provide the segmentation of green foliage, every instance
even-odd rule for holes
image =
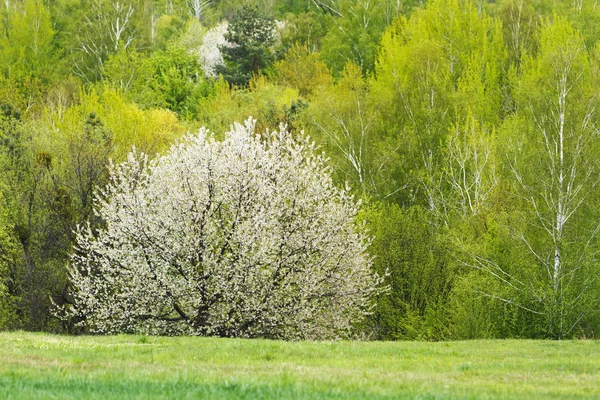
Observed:
[[[515,280],[531,287],[524,292],[526,296],[520,303],[543,321],[541,328],[543,335],[554,338],[570,337],[575,334],[579,323],[596,317],[594,289],[598,285],[595,254],[599,244],[597,238],[596,199],[598,195],[594,176],[598,170],[595,122],[598,117],[595,111],[598,100],[596,93],[590,90],[593,79],[585,46],[581,37],[568,21],[557,16],[552,21],[546,20],[541,30],[538,54],[524,58],[521,71],[512,76],[516,111],[504,124],[505,129],[508,177],[513,182],[513,191],[521,200],[519,206],[528,225],[515,231],[515,235],[527,248],[528,256],[511,275],[512,283],[519,287]]]
[[[176,38],[168,43],[169,47],[174,48],[181,48],[186,50],[191,55],[198,51],[205,39],[204,36],[206,32],[206,28],[200,22],[195,19],[190,19],[181,30],[182,30]]]
[[[180,34],[180,32],[190,26],[197,26],[198,22],[196,20],[192,20],[187,23],[179,17],[175,15],[164,14],[157,17],[155,21],[152,21],[153,25],[151,36],[152,45],[157,49],[161,50],[165,50],[176,36]]]
[[[9,106],[2,106],[3,114],[0,118],[0,168],[3,174],[0,184],[2,200],[4,243],[7,247],[4,253],[4,267],[8,269],[3,281],[6,289],[2,308],[6,309],[6,299],[10,302],[9,314],[11,318],[4,327],[19,328],[40,329],[47,326],[49,315],[43,311],[49,307],[48,289],[57,283],[53,278],[53,271],[44,265],[38,265],[39,257],[44,249],[55,249],[53,240],[37,242],[45,234],[38,229],[44,217],[39,208],[40,198],[38,188],[43,181],[44,171],[34,160],[34,150],[30,145],[31,136],[20,118],[20,114]]]
[[[245,6],[236,13],[229,22],[228,31],[225,36],[228,44],[220,47],[225,64],[217,68],[217,73],[223,75],[224,79],[232,85],[243,87],[247,85],[252,77],[270,66],[274,58],[272,47],[274,43],[274,33],[275,25],[274,20],[254,7]]]
[[[153,69],[151,80],[146,82],[153,92],[156,103],[150,105],[166,108],[176,112],[183,117],[194,117],[195,108],[200,98],[205,97],[211,92],[210,84],[205,80],[203,72],[195,58],[181,49],[169,49],[165,52],[155,52],[150,59],[150,63]],[[162,98],[162,104],[156,98]]]
[[[116,2],[104,0],[84,1],[86,9],[77,25],[72,27],[74,32],[71,43],[73,67],[72,71],[86,82],[94,82],[100,79],[104,72],[104,65],[110,56],[116,53],[121,49],[126,49],[133,46],[144,47],[148,42],[146,15],[144,13],[144,0],[128,0]],[[153,26],[153,20],[149,24]]]
[[[14,304],[15,296],[10,292],[11,276],[13,270],[19,254],[15,236],[14,235],[14,226],[10,222],[8,204],[5,194],[8,192],[4,182],[0,181],[0,329],[13,328],[17,319]],[[0,136],[1,141],[4,136]]]
[[[289,49],[293,44],[298,44],[307,48],[309,52],[313,52],[318,51],[321,47],[321,42],[327,31],[327,24],[328,20],[324,14],[311,11],[298,14],[286,14],[285,25],[281,34],[282,49]]]
[[[277,2],[278,6],[278,11],[281,16],[296,15],[304,13],[309,12],[311,5],[310,1],[304,0],[281,0]]]
[[[165,108],[174,111],[184,119],[196,117],[197,105],[201,98],[205,97],[212,92],[211,83],[207,81],[196,57],[179,47],[171,47],[164,51],[156,51],[149,58],[138,52],[123,49],[108,61],[105,70],[105,77],[108,84],[121,90],[130,98],[138,104],[148,108],[153,107]]]
[[[387,1],[349,0],[340,0],[338,4],[340,17],[332,17],[331,27],[322,42],[322,57],[334,73],[340,73],[348,61],[352,61],[361,68],[363,72],[371,71],[377,54],[377,48],[382,34],[386,27],[399,12],[399,8],[389,7],[391,2]]]
[[[184,130],[173,112],[163,109],[144,109],[130,101],[117,90],[109,88],[104,88],[100,91],[94,90],[81,90],[77,95],[77,100],[65,109],[59,109],[48,114],[43,122],[38,122],[40,130],[49,134],[40,134],[38,139],[41,144],[49,149],[54,148],[62,151],[70,147],[68,141],[81,139],[86,139],[86,130],[90,127],[100,127],[111,132],[104,134],[110,136],[109,151],[110,158],[116,161],[121,160],[130,150],[135,145],[139,150],[149,154],[154,154],[169,147],[172,141],[179,137]]]
[[[310,53],[306,47],[296,43],[285,53],[285,58],[274,65],[274,70],[280,83],[285,86],[291,87],[298,90],[300,96],[306,99],[312,96],[314,92],[318,92],[322,90],[328,90],[332,83],[332,78],[325,64],[319,60],[318,54],[314,53]]]
[[[9,104],[29,115],[35,115],[41,112],[47,87],[57,75],[53,67],[57,60],[55,47],[53,41],[55,33],[52,26],[51,16],[48,8],[39,0],[28,0],[21,3],[15,3],[7,2],[0,15],[4,17],[4,24],[0,25],[0,103]]]
[[[498,3],[498,9],[494,12],[502,22],[504,39],[512,62],[518,64],[521,58],[524,54],[532,54],[535,50],[536,43],[535,36],[537,32],[539,22],[539,15],[536,11],[531,1],[523,0],[507,0]]]
[[[387,136],[377,128],[381,125],[379,101],[371,94],[368,81],[362,79],[362,70],[356,65],[348,62],[338,82],[320,90],[313,96],[308,107],[300,115],[301,124],[322,147],[332,159],[336,178],[340,184],[349,183],[352,188],[362,195],[368,195],[377,198],[383,198],[394,194],[402,183],[395,180],[395,174],[398,167],[395,146],[398,140],[398,136]]]
[[[40,0],[26,0],[21,7],[9,8],[6,12],[6,28],[0,33],[0,60],[1,58],[0,70],[6,77],[21,81],[26,77],[35,77],[47,80],[52,72],[53,52],[52,40],[55,33],[53,29],[49,10]]]
[[[399,340],[414,339],[439,340],[447,337],[447,318],[444,307],[455,276],[447,259],[448,254],[438,232],[431,226],[429,212],[417,206],[404,210],[395,204],[375,203],[365,213],[364,217],[367,222],[367,226],[374,238],[370,251],[374,257],[375,269],[380,274],[388,274],[386,280],[390,287],[389,292],[379,295],[377,306],[367,324],[372,330],[377,340]]]
[[[207,98],[202,99],[198,107],[198,124],[207,127],[213,132],[222,132],[227,130],[233,121],[239,121],[252,116],[258,118],[256,131],[262,131],[277,126],[282,122],[294,127],[297,115],[303,108],[305,103],[300,99],[297,91],[292,88],[279,86],[270,82],[264,77],[257,77],[250,81],[249,88],[242,90],[231,89],[225,80],[217,81],[215,85],[215,94]]]
[[[408,186],[408,190],[397,194],[397,200],[402,203],[428,204],[435,209],[440,207],[439,202],[433,194],[439,184],[439,175],[444,158],[444,149],[448,132],[456,129],[457,124],[462,125],[470,113],[481,124],[486,123],[485,131],[489,131],[501,116],[503,69],[505,55],[499,23],[484,15],[478,15],[477,10],[470,1],[435,1],[428,4],[427,8],[414,13],[408,21],[401,15],[383,35],[370,95],[377,99],[382,118],[381,130],[402,136],[402,142],[397,147],[398,159],[397,180]]]

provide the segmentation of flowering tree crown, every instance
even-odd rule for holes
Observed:
[[[222,141],[218,141],[205,129],[186,137],[165,155],[148,162],[146,157],[132,152],[125,163],[111,166],[110,184],[96,194],[96,212],[106,224],[102,230],[92,230],[89,225],[79,228],[70,270],[74,301],[64,312],[96,332],[109,333],[185,334],[296,339],[321,339],[347,336],[353,324],[369,312],[373,297],[380,289],[381,277],[371,271],[371,260],[366,251],[370,240],[355,221],[359,206],[348,191],[334,186],[325,158],[306,136],[293,137],[284,127],[261,136],[254,133],[254,121],[250,119],[244,125],[235,124]]]

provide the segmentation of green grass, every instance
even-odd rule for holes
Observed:
[[[99,336],[73,337],[17,332],[0,334],[0,399],[71,398],[124,399],[128,398],[221,399],[278,399],[283,398],[330,399],[381,399],[394,398],[443,399],[466,398],[472,399],[501,398],[511,399],[600,398],[600,341],[476,341],[431,343],[421,342],[289,342],[208,338],[175,338],[132,336]]]

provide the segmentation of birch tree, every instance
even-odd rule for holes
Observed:
[[[186,0],[187,5],[189,9],[189,11],[193,18],[200,22],[204,19],[205,12],[208,8],[211,2],[207,0]]]
[[[400,138],[401,144],[398,148],[398,173],[405,186],[401,198],[404,203],[417,203],[435,210],[441,208],[437,194],[440,184],[440,171],[447,165],[444,152],[448,135],[456,133],[454,126],[464,126],[469,116],[473,117],[481,124],[498,120],[500,71],[503,60],[502,34],[498,22],[484,15],[479,15],[472,1],[454,0],[437,0],[429,3],[426,8],[414,13],[409,20],[400,15],[383,35],[378,59],[375,66],[375,76],[371,88],[373,97],[378,99],[383,128],[386,133]]]
[[[329,151],[336,159],[338,168],[336,172],[341,175],[342,180],[348,180],[364,191],[374,189],[374,180],[370,170],[369,162],[371,158],[371,147],[373,128],[374,112],[367,104],[367,98],[368,90],[358,66],[349,63],[344,71],[343,76],[339,83],[329,90],[323,91],[314,103],[309,111],[309,123],[316,128],[322,138],[322,142],[327,145]]]
[[[481,213],[488,205],[498,183],[496,149],[496,132],[501,116],[501,94],[500,83],[502,76],[500,65],[504,59],[502,42],[497,28],[495,40],[478,50],[480,57],[471,57],[453,95],[455,122],[450,125],[445,140],[440,168],[426,162],[430,184],[425,185],[429,207],[442,223],[448,226],[453,224],[452,219],[465,220]]]
[[[527,0],[510,0],[503,3],[499,16],[502,19],[505,38],[509,51],[516,62],[519,62],[523,53],[532,50],[532,45],[534,44],[533,35],[536,30],[538,18],[535,14],[532,4]]]
[[[366,252],[369,240],[355,222],[358,206],[349,193],[334,186],[324,157],[305,136],[294,140],[285,128],[261,136],[254,134],[254,122],[250,120],[244,125],[236,124],[220,143],[204,129],[172,147],[168,154],[148,163],[144,156],[131,152],[127,162],[111,167],[111,183],[96,196],[96,214],[106,222],[106,229],[94,231],[84,225],[79,230],[70,268],[74,305],[65,310],[67,316],[78,318],[93,331],[107,333],[126,332],[304,339],[347,337],[354,323],[369,312],[381,278],[371,271],[371,260]]]
[[[468,117],[463,124],[456,124],[449,133],[445,151],[445,159],[438,174],[431,174],[436,177],[426,188],[430,202],[430,209],[444,224],[449,225],[453,218],[465,219],[479,214],[489,200],[498,181],[495,171],[495,163],[493,137],[487,134],[473,117]]]
[[[73,54],[73,72],[86,81],[92,81],[100,77],[104,70],[104,65],[110,55],[117,53],[119,49],[127,49],[133,44],[138,35],[137,29],[134,22],[137,10],[135,3],[127,0],[110,1],[102,0],[92,0],[89,4],[89,9],[77,34],[78,42]]]
[[[546,21],[540,32],[539,52],[535,58],[525,58],[522,75],[515,77],[517,113],[506,121],[506,129],[512,138],[507,155],[507,167],[512,177],[514,193],[523,206],[526,225],[512,228],[515,237],[529,256],[518,268],[501,265],[492,261],[481,262],[480,267],[495,276],[509,287],[512,295],[499,298],[543,319],[545,335],[559,339],[569,337],[594,313],[596,300],[591,294],[596,283],[599,244],[597,235],[600,225],[595,217],[598,163],[594,156],[597,152],[597,97],[590,89],[592,85],[590,66],[582,39],[566,20],[556,16],[553,21]]]

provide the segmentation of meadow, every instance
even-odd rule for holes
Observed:
[[[12,332],[0,334],[0,399],[74,398],[125,399],[143,398],[272,399],[278,398],[323,399],[383,399],[394,398],[429,399],[521,399],[600,398],[600,341],[584,340],[568,341],[498,340],[446,342],[301,342],[188,337],[102,336],[64,336],[36,333]]]

